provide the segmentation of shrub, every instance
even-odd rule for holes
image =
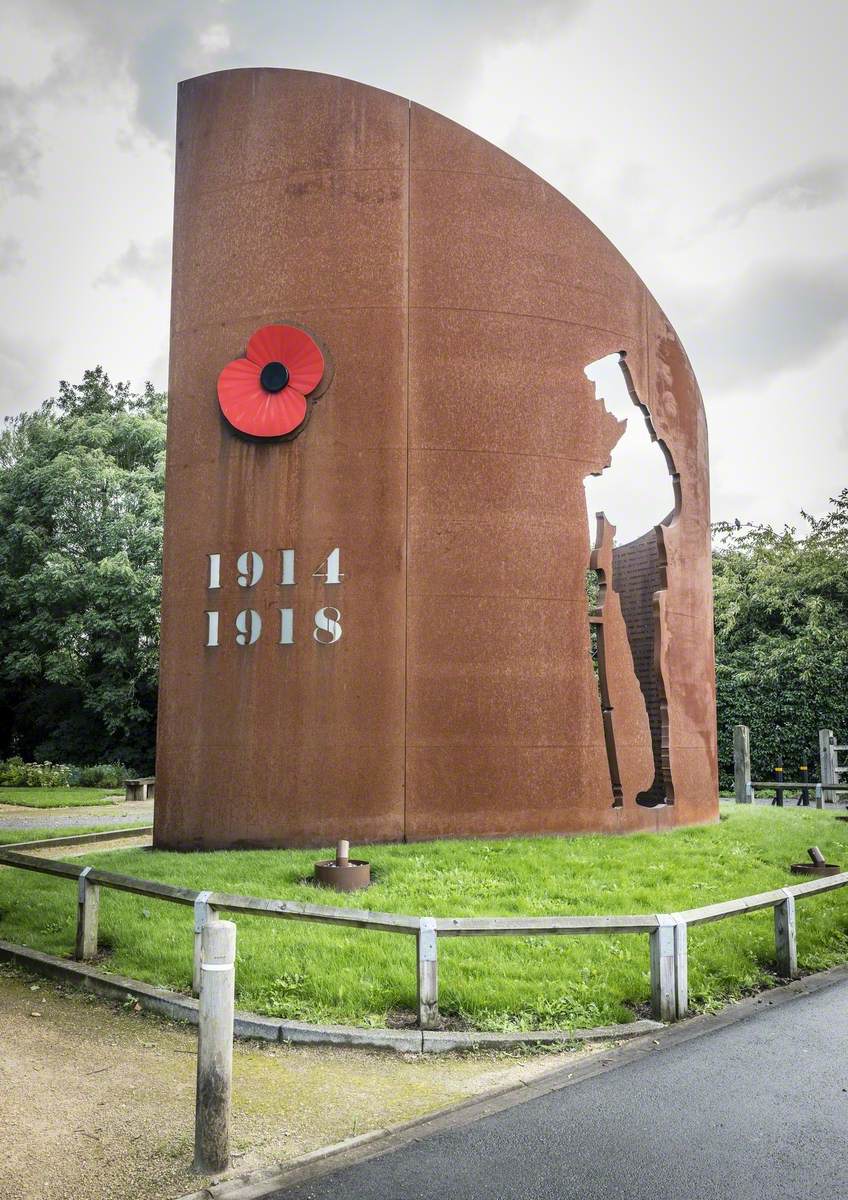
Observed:
[[[26,763],[17,755],[4,762],[0,760],[0,785],[16,787],[60,787],[69,785],[71,776],[70,766],[47,762],[39,763]]]
[[[78,770],[77,782],[79,786],[109,788],[114,787],[122,789],[127,772],[121,763],[113,763],[111,764],[101,764],[82,768]]]

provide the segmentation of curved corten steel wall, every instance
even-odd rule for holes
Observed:
[[[715,820],[718,817],[706,422],[695,378],[678,338],[634,271],[592,223],[531,170],[458,125],[407,100],[339,78],[277,69],[227,71],[187,81],[179,90],[156,841],[160,847],[324,845],[340,835],[358,841],[520,832],[625,831]],[[595,678],[585,588],[589,549],[583,479],[607,465],[622,428],[595,397],[584,366],[614,351],[675,477],[675,512],[644,539],[613,549],[613,530],[604,520],[592,558],[602,580]],[[289,373],[282,361],[294,344],[302,357]]]

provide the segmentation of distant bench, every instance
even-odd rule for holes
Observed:
[[[155,793],[155,777],[125,779],[125,797],[126,801],[141,801],[149,799],[154,799]]]

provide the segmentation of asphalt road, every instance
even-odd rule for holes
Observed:
[[[778,1006],[761,1006],[756,1015],[637,1060],[463,1126],[450,1129],[275,1195],[286,1200],[511,1200],[795,1200],[848,1195],[848,980]]]

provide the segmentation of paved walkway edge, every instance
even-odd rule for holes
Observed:
[[[571,1030],[548,1030],[508,1033],[422,1031],[417,1029],[368,1028],[337,1025],[318,1025],[267,1017],[252,1013],[236,1012],[233,1031],[237,1037],[274,1041],[393,1049],[408,1053],[436,1053],[459,1049],[500,1048],[546,1045],[566,1045],[578,1042],[628,1039],[663,1029],[661,1023],[645,1020],[591,1029]],[[0,940],[0,960],[12,962],[40,975],[66,982],[111,999],[125,1000],[130,995],[144,1008],[169,1018],[198,1024],[198,1003],[195,999],[130,978],[107,973],[87,964],[74,962],[26,947]]]
[[[233,1177],[178,1198],[178,1200],[258,1200],[390,1152],[444,1131],[462,1127],[535,1098],[569,1087],[669,1048],[751,1018],[768,1007],[782,1005],[848,980],[848,964],[843,964],[732,1004],[715,1014],[695,1016],[618,1046],[602,1049],[574,1063],[557,1066],[550,1071],[518,1084],[494,1089],[484,1095],[430,1115],[331,1145],[280,1165]]]
[[[110,829],[84,834],[73,835],[4,844],[3,848],[13,850],[17,852],[37,848],[57,847],[61,848],[100,842],[135,838],[153,835],[153,825],[138,825],[138,826]]]

